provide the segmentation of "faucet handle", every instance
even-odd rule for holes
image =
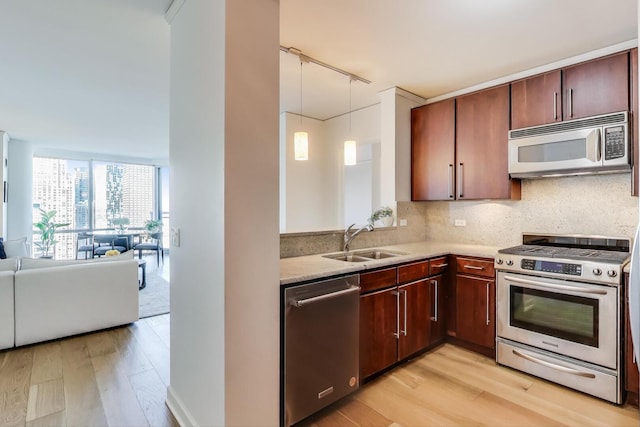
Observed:
[[[345,233],[346,234],[348,234],[355,225],[355,224],[356,223],[352,224],[346,228]]]

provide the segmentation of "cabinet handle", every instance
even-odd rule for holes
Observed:
[[[393,333],[393,336],[397,339],[399,339],[400,335],[399,333],[400,329],[400,322],[399,318],[400,314],[399,315],[400,309],[400,293],[396,291],[392,291],[391,294],[396,296],[396,332]]]
[[[573,92],[572,88],[570,88],[568,94],[568,101],[569,117],[573,117],[573,107],[572,96]]]
[[[439,321],[438,320],[438,282],[437,280],[433,280],[432,279],[431,284],[435,285],[434,306],[434,311],[433,309],[434,315],[430,319],[435,322]]]
[[[554,120],[557,120],[558,117],[557,112],[557,92],[554,91],[553,98],[553,104]]]
[[[459,198],[463,198],[463,163],[459,163],[458,170],[458,196]]]
[[[462,267],[466,269],[479,270],[484,270],[484,267],[477,266],[471,265],[465,265]]]
[[[432,267],[437,268],[443,268],[448,267],[448,263],[440,263],[442,264],[435,265]]]
[[[449,164],[449,168],[448,187],[448,197],[451,199],[455,198],[454,197],[453,189],[454,177],[454,169],[453,164]]]
[[[399,291],[402,292],[404,295],[404,330],[399,331],[405,336],[407,336],[407,292],[408,291],[404,290]]]
[[[489,313],[490,299],[490,283],[486,283],[486,325],[488,326],[490,323]]]

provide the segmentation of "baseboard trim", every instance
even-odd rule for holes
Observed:
[[[184,406],[179,398],[174,391],[171,386],[167,386],[167,398],[165,402],[167,406],[175,418],[178,423],[181,427],[196,426],[197,424],[195,420]]]

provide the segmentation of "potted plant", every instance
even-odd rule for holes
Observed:
[[[372,224],[379,220],[384,226],[391,226],[393,223],[393,210],[387,206],[383,206],[378,209],[372,213],[371,217],[369,218],[369,222]]]
[[[57,214],[57,210],[46,211],[41,208],[39,209],[41,217],[40,221],[32,224],[41,232],[40,240],[33,243],[41,251],[41,257],[46,258],[52,257],[49,252],[57,242],[55,239],[55,234],[58,228],[64,227],[69,225],[69,223],[56,223],[54,220],[55,215]]]
[[[144,226],[146,230],[150,233],[154,233],[160,231],[160,230],[162,226],[162,221],[158,219],[156,220],[151,219],[153,220],[149,220],[145,221]]]
[[[122,233],[126,232],[130,223],[130,222],[129,218],[123,217],[119,218],[114,218],[112,221],[112,225],[113,223],[115,229],[118,233]]]

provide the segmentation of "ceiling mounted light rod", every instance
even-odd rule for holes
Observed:
[[[286,53],[292,54],[298,56],[302,62],[310,62],[321,66],[344,75],[348,76],[352,80],[356,80],[368,84],[372,82],[354,74],[341,69],[316,59],[303,54],[301,50],[293,47],[288,47],[280,46],[280,50]]]
[[[308,133],[304,131],[300,130],[294,133],[294,156],[295,160],[302,161],[308,160]],[[302,72],[303,62],[301,58],[300,65],[300,112],[299,116],[300,124],[300,129],[302,129]]]
[[[344,164],[348,166],[357,165],[357,143],[352,137],[351,119],[352,111],[351,87],[354,80],[350,75],[349,88],[349,140],[344,141]]]

